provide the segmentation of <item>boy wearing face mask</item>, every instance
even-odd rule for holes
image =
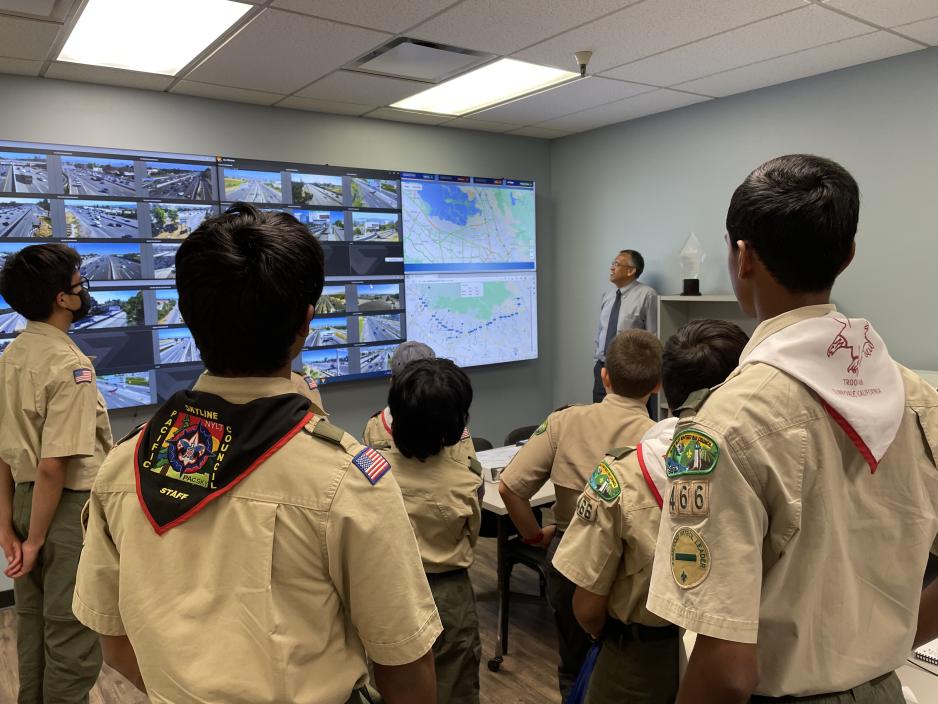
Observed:
[[[87,315],[92,305],[86,281],[79,274],[80,257],[72,248],[57,243],[30,246],[8,257],[0,273],[0,295],[27,321],[23,330],[0,357],[0,541],[7,563],[4,573],[13,580],[17,615],[17,642],[20,702],[85,702],[102,666],[98,636],[75,619],[71,606],[82,541],[80,517],[99,467],[113,443],[104,399],[98,390],[91,361],[67,334],[70,325]]]

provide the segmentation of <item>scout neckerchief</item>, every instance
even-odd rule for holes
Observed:
[[[231,404],[215,394],[188,390],[176,393],[159,409],[140,434],[135,451],[135,468],[137,495],[144,512],[157,534],[162,534],[192,517],[212,501],[231,489],[292,438],[310,419],[310,400],[296,393],[260,398],[245,404]]]
[[[659,508],[663,507],[663,501],[662,497],[666,490],[667,484],[667,476],[664,459],[672,440],[675,428],[679,419],[675,416],[658,422],[647,431],[636,448],[636,455],[646,483],[657,501]]]
[[[905,402],[904,386],[897,366],[890,356],[882,339],[865,319],[851,319],[833,310],[827,315],[799,321],[768,337],[757,345],[746,357],[740,360],[740,365],[759,362],[773,366],[806,385],[817,394],[829,415],[843,430],[874,472],[896,435],[903,416]]]
[[[392,418],[391,413],[388,407],[385,407],[380,415],[380,419],[382,424],[389,436],[393,435],[392,434]]]

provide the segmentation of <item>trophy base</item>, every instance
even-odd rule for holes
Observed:
[[[697,296],[701,295],[699,287],[699,279],[683,279],[683,290],[681,295],[686,296]]]

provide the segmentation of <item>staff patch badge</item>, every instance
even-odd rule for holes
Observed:
[[[589,480],[589,485],[598,496],[604,501],[611,502],[618,498],[621,492],[618,480],[609,465],[604,460],[595,469]]]
[[[719,449],[715,441],[703,432],[696,430],[686,430],[679,433],[673,440],[665,456],[666,470],[668,477],[674,477],[688,475],[702,475],[711,473],[716,466],[719,456]]]
[[[674,534],[671,545],[670,558],[672,574],[676,584],[683,589],[691,589],[702,583],[709,574],[711,562],[709,549],[704,540],[693,528],[681,527]]]
[[[597,508],[595,504],[584,494],[578,499],[576,510],[576,515],[583,520],[590,523],[595,521]]]

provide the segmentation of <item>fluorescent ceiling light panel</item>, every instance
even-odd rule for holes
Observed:
[[[577,73],[505,58],[469,72],[391,105],[392,108],[448,115],[464,115],[497,104],[552,87],[579,77]]]
[[[89,0],[58,57],[59,61],[103,66],[166,75],[175,75],[249,10],[251,5],[229,0]]]

